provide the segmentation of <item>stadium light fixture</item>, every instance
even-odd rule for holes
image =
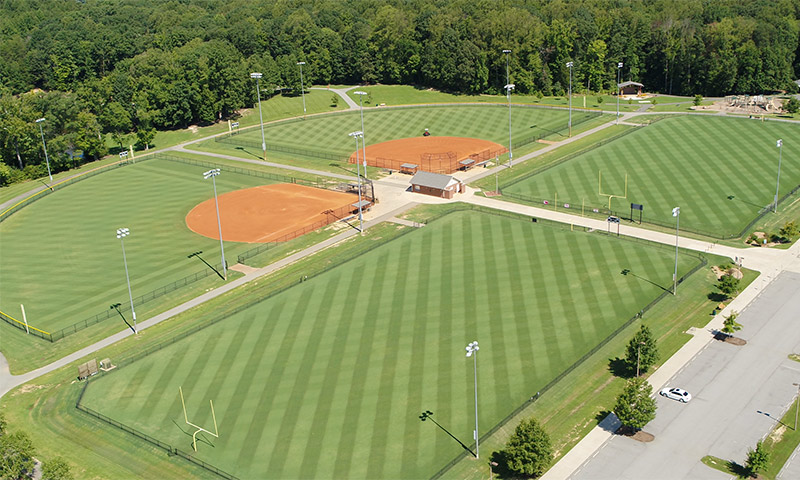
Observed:
[[[361,179],[359,167],[359,155],[358,139],[361,138],[363,143],[363,131],[356,131],[348,134],[355,139],[356,145],[356,160],[358,187],[358,201],[359,223],[359,233],[363,236],[363,223],[362,206]],[[366,161],[365,163],[365,170],[366,168]]]
[[[779,150],[779,158],[778,171],[777,178],[776,191],[774,199],[774,213],[777,213],[778,198],[779,192],[780,172],[781,168],[782,152],[782,139],[777,139],[776,145]]]
[[[359,95],[360,100],[360,104],[361,126],[362,128],[360,132],[362,141],[362,145],[363,155],[362,154],[364,165],[364,177],[366,178],[367,174],[366,169],[366,149],[364,137],[364,128],[363,105],[363,96],[369,93],[362,91],[355,91],[354,94]]]
[[[680,207],[675,207],[672,211],[673,217],[676,217],[676,238],[675,261],[675,267],[673,276],[673,280],[674,284],[673,287],[673,295],[676,295],[677,283],[677,277],[678,255],[679,221]]]
[[[513,155],[512,151],[511,130],[511,117],[510,96],[510,92],[515,88],[515,84],[506,84],[504,88],[505,88],[507,92],[508,110],[509,118],[508,122],[509,128],[509,156],[508,165],[510,169],[512,166]]]
[[[138,333],[136,322],[136,316],[133,302],[132,297],[132,293],[130,283],[125,249],[124,244],[124,238],[130,234],[129,228],[119,228],[116,232],[117,239],[120,239],[122,248],[126,279],[133,319],[134,323],[134,328],[133,326],[134,333]]]
[[[263,158],[266,162],[266,147],[264,131],[262,111],[261,107],[260,92],[260,80],[263,76],[262,73],[255,72],[250,74],[250,78],[256,80],[257,90],[257,95],[259,108],[260,128],[261,126],[262,145]]]
[[[297,62],[297,66],[298,65],[300,69],[301,89],[301,93],[303,101],[303,106],[304,118],[305,120],[306,112],[306,106],[304,98],[304,86],[303,79],[302,66],[306,64],[306,62],[302,61],[301,62]]]
[[[568,94],[569,104],[569,117],[568,121],[569,137],[571,137],[572,131],[572,73],[574,62],[567,62],[566,65],[569,69],[569,90]]]
[[[509,49],[505,49],[501,51],[506,55],[506,84],[510,84],[509,69],[509,55],[512,51]]]
[[[623,68],[623,63],[621,62],[620,61],[617,65],[617,109],[616,124],[620,123],[619,122],[619,115],[620,115],[619,111],[620,89],[620,73],[622,66]]]
[[[51,173],[48,154],[46,148],[45,140],[43,134],[42,122],[44,122],[46,118],[42,117],[34,121],[40,126],[40,132],[42,140],[44,153],[46,158],[46,162],[48,173],[49,179],[52,184],[53,180]]]
[[[474,437],[476,444],[476,448],[475,455],[476,459],[479,458],[479,452],[478,407],[478,398],[477,375],[477,353],[479,349],[478,342],[473,340],[466,348],[466,357],[469,357],[473,356],[474,364],[474,384],[475,406],[475,426]]]
[[[214,192],[214,196],[217,218],[221,252],[221,260],[223,272],[223,279],[227,281],[227,271],[224,250],[223,239],[221,229],[221,223],[215,181],[215,177],[219,175],[221,172],[219,168],[215,168],[204,172],[204,179],[212,178]]]

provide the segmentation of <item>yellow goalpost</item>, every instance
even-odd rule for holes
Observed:
[[[186,424],[187,424],[197,429],[192,436],[193,440],[192,445],[195,452],[197,451],[196,440],[196,435],[201,431],[213,436],[216,438],[219,438],[216,419],[212,400],[209,400],[211,408],[212,416],[214,424],[214,433],[208,430],[189,422],[185,406],[184,397],[182,391],[182,387],[179,386],[179,391],[182,403],[185,420]]]
[[[601,196],[608,196],[608,208],[611,213],[611,202],[612,198],[620,198],[627,199],[627,193],[628,177],[627,173],[625,174],[624,191],[624,195],[617,195],[605,193],[602,193],[602,172],[600,169],[598,172],[598,194]]]

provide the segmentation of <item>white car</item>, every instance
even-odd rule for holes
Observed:
[[[678,388],[668,388],[661,389],[660,394],[671,399],[679,401],[686,403],[690,401],[692,397],[690,393],[682,389]]]

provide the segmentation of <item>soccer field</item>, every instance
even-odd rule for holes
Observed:
[[[624,217],[628,218],[630,202],[644,205],[644,219],[673,226],[672,207],[681,206],[680,227],[718,237],[737,235],[767,205],[772,203],[776,187],[779,153],[775,140],[784,138],[781,171],[781,196],[800,184],[800,145],[789,140],[800,135],[800,128],[796,124],[703,116],[682,116],[662,120],[543,172],[502,188],[504,192],[548,200],[552,204],[557,196],[559,206],[565,203],[598,207],[604,212],[609,198],[598,194],[598,176],[602,170],[602,193],[620,195],[625,194],[625,174],[628,176],[627,199],[612,199],[612,210]]]
[[[507,145],[509,140],[508,109],[505,105],[450,105],[394,108],[377,108],[364,110],[364,127],[367,146],[395,139],[420,136],[426,127],[434,136],[455,136],[484,139]],[[264,131],[267,144],[307,151],[340,155],[344,161],[355,149],[355,141],[347,134],[361,129],[360,111],[351,111],[347,113],[310,117],[304,121],[295,120],[266,126]],[[567,128],[568,112],[562,109],[511,106],[512,138],[515,143],[528,139],[534,135],[545,136]],[[251,129],[226,140],[234,143],[238,140],[261,144],[261,133],[259,129]],[[597,116],[597,113],[573,112],[573,125]],[[320,159],[319,164],[330,161]]]
[[[214,197],[211,181],[203,179],[204,167],[156,159],[111,170],[56,191],[27,206],[1,223],[2,251],[0,264],[4,279],[0,284],[0,310],[21,318],[19,304],[24,304],[29,324],[46,331],[54,332],[109,309],[109,305],[119,302],[125,308],[129,303],[121,244],[115,233],[119,227],[128,227],[131,233],[124,240],[132,292],[134,298],[208,268],[199,258],[186,258],[193,252],[202,251],[202,257],[219,269],[221,261],[219,241],[193,233],[186,227],[185,216],[196,204]],[[263,178],[228,172],[216,177],[218,193],[271,183]],[[229,263],[235,263],[236,255],[251,245],[227,242],[226,253]],[[0,329],[14,329],[2,322]]]
[[[183,387],[190,422],[213,429],[209,400],[213,400],[221,438],[204,437],[195,456],[241,478],[428,478],[462,450],[458,443],[430,422],[419,422],[421,411],[433,410],[435,420],[466,445],[474,442],[473,360],[465,358],[465,345],[479,340],[478,372],[481,431],[487,431],[671,285],[674,249],[635,243],[596,233],[574,232],[521,219],[476,212],[455,212],[273,297],[129,365],[91,381],[84,397],[84,405],[189,453],[192,429],[185,425],[178,388]],[[680,255],[679,275],[697,263],[695,257]]]

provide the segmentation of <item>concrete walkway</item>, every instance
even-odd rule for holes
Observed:
[[[257,269],[253,272],[203,294],[160,314],[138,323],[139,332],[171,318],[247,283],[275,272],[287,266],[333,245],[358,235],[358,231],[354,229],[347,229],[342,233],[293,254],[265,267]],[[130,329],[126,329],[81,349],[43,367],[20,375],[11,375],[5,358],[0,354],[0,398],[15,387],[48,373],[77,361],[84,357],[133,335]],[[390,219],[416,205],[413,201],[398,206],[389,202],[375,206],[365,218],[365,229]]]

